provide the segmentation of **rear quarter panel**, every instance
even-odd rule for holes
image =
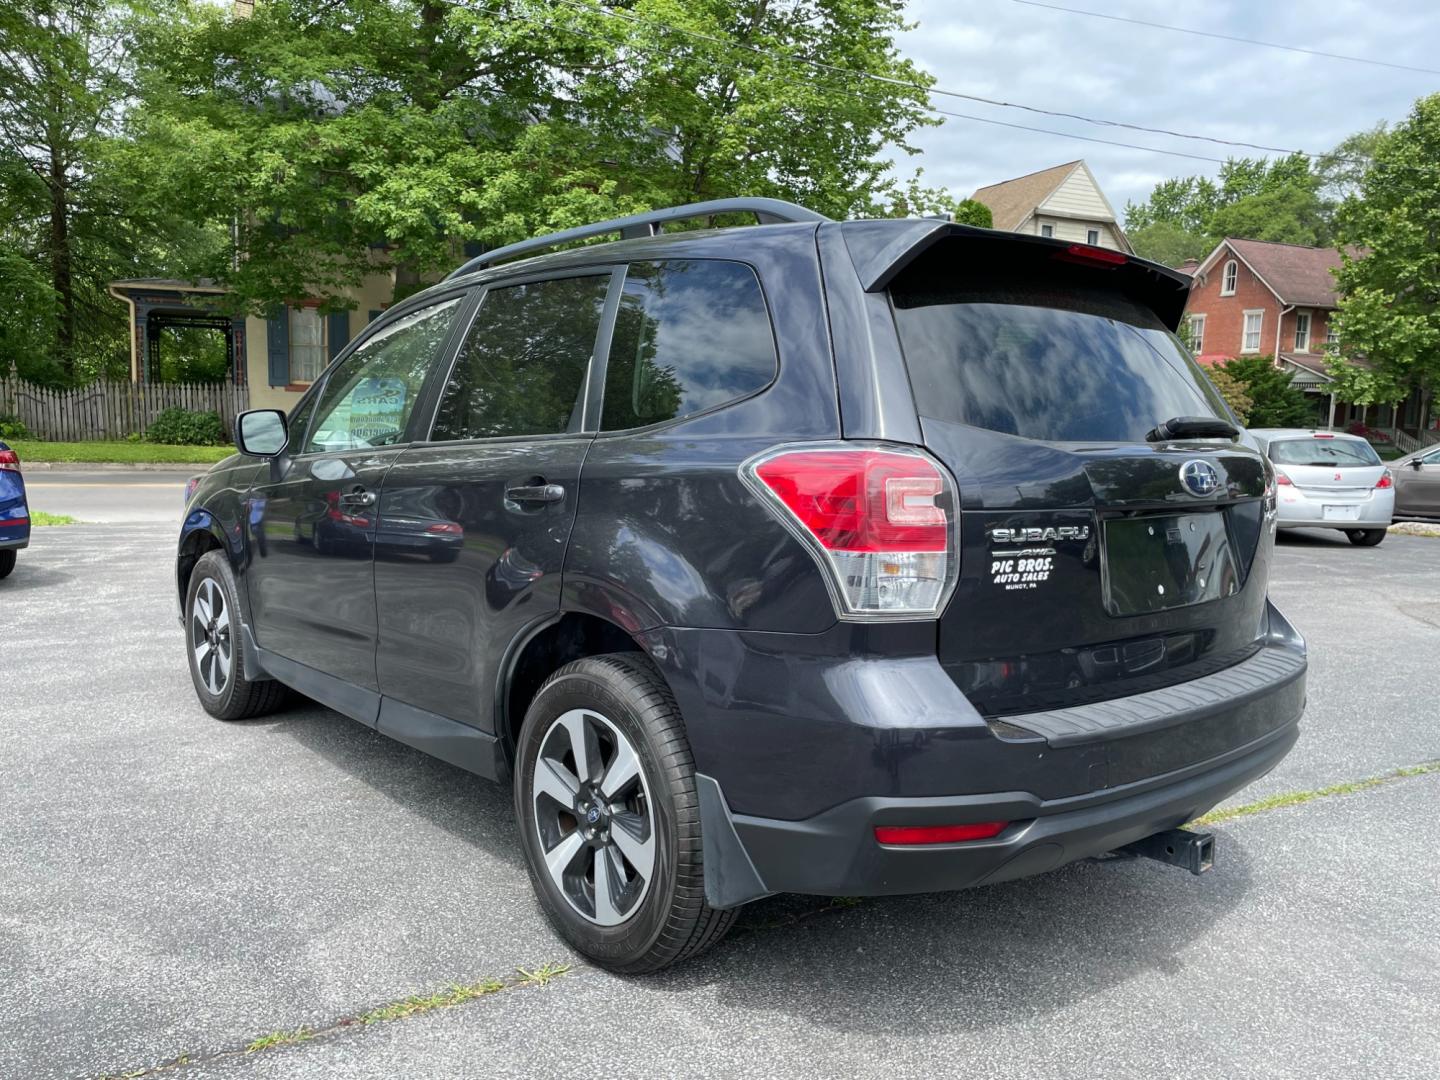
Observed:
[[[759,276],[775,334],[779,363],[776,379],[761,392],[707,413],[637,431],[602,433],[593,443],[583,466],[577,518],[566,561],[562,607],[599,615],[635,633],[662,625],[818,632],[836,621],[825,583],[811,555],[740,480],[739,466],[752,455],[784,442],[834,438],[840,433],[835,373],[814,236],[791,234],[784,243],[757,242],[743,250],[707,249],[706,256],[748,263]]]

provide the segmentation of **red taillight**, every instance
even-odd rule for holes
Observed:
[[[1393,487],[1393,476],[1387,468],[1375,485],[1375,489],[1380,490],[1388,489]]]
[[[891,845],[916,845],[953,843],[993,838],[1007,827],[1008,822],[984,822],[978,823],[936,826],[877,826],[874,830],[877,843]]]
[[[1293,481],[1285,474],[1277,470],[1275,478],[1278,485],[1285,486],[1293,486]]]
[[[20,464],[18,456],[13,450],[6,449],[0,451],[0,471],[20,471]]]
[[[463,534],[463,527],[456,523],[444,522],[428,525],[426,532],[432,534]]]
[[[1127,256],[1121,252],[1089,245],[1071,244],[1062,252],[1058,252],[1055,257],[1067,261],[1110,267],[1122,265],[1127,262]]]
[[[783,453],[756,466],[755,473],[808,531],[827,549],[860,552],[903,551],[945,551],[948,540],[946,513],[934,503],[944,487],[940,473],[925,457],[874,450]]]
[[[0,519],[0,528],[20,526],[29,524],[29,518],[26,516],[7,519]]]
[[[1335,436],[1329,433],[1316,433],[1312,436],[1317,439],[1333,439]]]
[[[842,617],[866,618],[933,617],[939,614],[954,580],[957,564],[953,533],[953,491],[946,472],[922,451],[844,444],[811,445],[768,452],[742,466],[741,475],[810,543],[827,574]]]

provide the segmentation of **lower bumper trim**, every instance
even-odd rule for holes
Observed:
[[[710,903],[728,907],[769,893],[790,892],[829,896],[905,894],[955,890],[1038,874],[1082,858],[1105,853],[1192,820],[1275,767],[1298,739],[1298,723],[1291,721],[1241,749],[1214,768],[1167,783],[1145,782],[1133,794],[1114,788],[1078,805],[1066,799],[1064,808],[1039,802],[1022,792],[915,799],[876,797],[854,798],[810,819],[791,821],[728,814],[723,801],[707,807],[702,832],[721,836],[728,831],[739,851],[730,853],[729,865],[735,868],[737,856],[754,876],[742,889],[719,891]],[[992,840],[911,848],[887,847],[874,842],[875,824],[942,823],[1007,819],[1013,823]],[[729,822],[715,821],[717,808]],[[707,836],[707,864],[711,855]]]

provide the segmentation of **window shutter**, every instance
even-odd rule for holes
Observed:
[[[289,339],[288,308],[282,307],[267,316],[267,329],[268,381],[270,386],[286,386],[289,382]]]
[[[344,311],[332,313],[328,316],[327,337],[327,355],[329,360],[334,360],[350,340],[349,327],[349,311]]]

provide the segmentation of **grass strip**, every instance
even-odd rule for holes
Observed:
[[[1440,772],[1440,761],[1433,761],[1414,766],[1399,768],[1386,773],[1354,781],[1344,782],[1313,790],[1281,793],[1241,806],[1214,810],[1191,822],[1190,826],[1209,826],[1268,811],[1302,804],[1325,798],[1356,793],[1412,777]]]
[[[530,986],[540,987],[575,970],[569,964],[547,963],[530,969],[517,968],[517,976],[506,979],[487,978],[471,984],[452,984],[449,988],[426,995],[412,995],[357,1014],[345,1017],[319,1028],[300,1027],[267,1033],[249,1041],[243,1048],[201,1056],[184,1053],[160,1065],[121,1073],[107,1074],[100,1080],[137,1080],[176,1071],[190,1065],[206,1064],[338,1036],[349,1030],[359,1030],[369,1025],[407,1019],[417,1015],[461,1005],[486,996]]]
[[[27,463],[169,464],[212,464],[236,452],[232,446],[180,446],[118,441],[56,442],[31,440],[14,440],[7,443],[18,455],[23,466]]]
[[[71,516],[60,514],[53,514],[32,509],[29,516],[31,525],[40,527],[53,526],[63,526],[76,524],[78,520]]]

